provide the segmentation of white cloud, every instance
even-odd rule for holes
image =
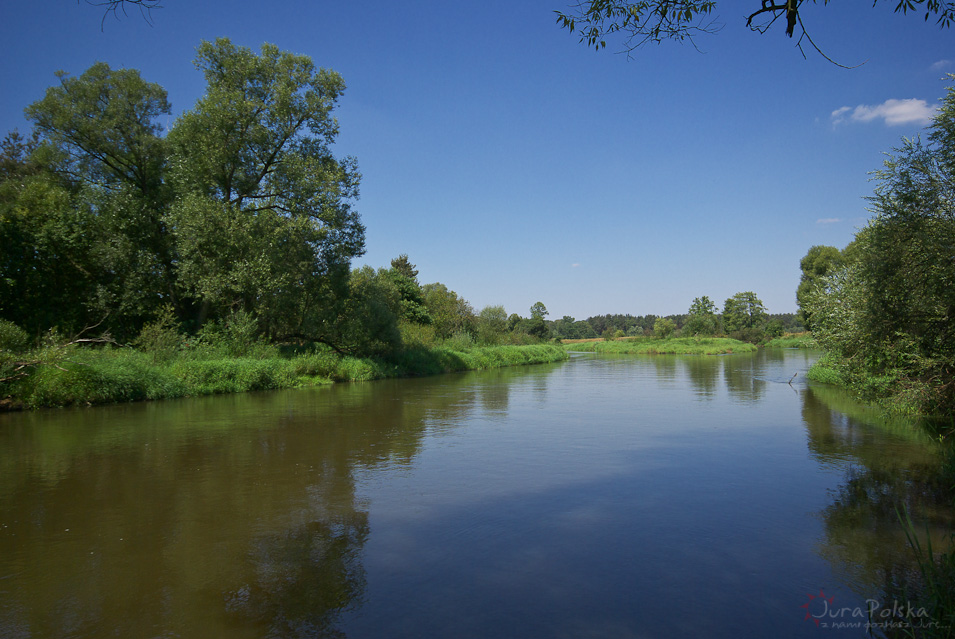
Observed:
[[[931,65],[931,70],[936,71],[941,70],[948,67],[952,65],[952,61],[947,59],[943,59],[936,62]]]
[[[913,99],[889,99],[878,105],[859,105],[855,107],[844,106],[831,112],[831,119],[835,125],[842,124],[848,121],[855,122],[870,122],[874,120],[883,120],[885,124],[891,126],[915,123],[925,125],[930,123],[938,108],[937,104],[930,105],[924,100],[911,98]]]
[[[842,221],[841,218],[823,218],[815,220],[817,224],[832,224],[837,223]]]
[[[572,263],[571,266],[572,268],[576,268],[580,266],[580,263]]]

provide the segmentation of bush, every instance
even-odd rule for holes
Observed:
[[[264,355],[270,355],[274,353],[258,353],[263,345],[260,341],[258,322],[254,315],[242,310],[232,314],[223,320],[218,320],[204,325],[197,336],[198,341],[201,345],[209,347],[229,357],[242,357],[255,354]]]
[[[0,319],[0,351],[8,351],[14,353],[18,353],[26,350],[29,341],[29,335],[21,328],[12,322]]]
[[[766,336],[762,328],[744,328],[734,331],[729,334],[730,337],[737,340],[754,344],[759,344],[764,340]]]
[[[169,305],[162,308],[155,321],[145,324],[138,337],[134,340],[133,345],[152,356],[155,362],[168,361],[184,346],[184,339],[179,330],[179,326],[173,307]]]
[[[472,336],[468,332],[462,331],[456,332],[444,342],[444,347],[450,350],[461,351],[467,350],[473,347],[474,343]]]
[[[653,330],[654,336],[661,339],[665,339],[671,336],[676,328],[675,322],[667,318],[659,318],[655,321]]]
[[[405,322],[401,322],[399,326],[401,342],[405,348],[417,348],[415,347],[430,348],[436,344],[435,328],[431,325],[426,325],[417,323]]]
[[[765,331],[766,336],[770,338],[778,338],[783,336],[784,332],[784,328],[782,324],[779,320],[772,320],[766,324]]]

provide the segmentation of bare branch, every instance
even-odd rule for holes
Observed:
[[[816,51],[829,62],[839,67],[847,69],[855,69],[865,64],[868,61],[866,60],[856,65],[848,66],[835,61],[822,51],[816,43],[812,39],[802,22],[801,17],[797,19],[802,30],[802,34],[797,42],[797,46],[802,53],[804,58],[806,57],[801,44],[802,39],[805,37]]]
[[[124,17],[128,17],[127,6],[132,5],[137,8],[145,21],[151,25],[153,24],[151,11],[162,7],[159,0],[85,0],[88,5],[104,8],[104,14],[101,23],[101,29],[104,27],[106,16],[112,13],[115,18],[119,19],[120,11]]]

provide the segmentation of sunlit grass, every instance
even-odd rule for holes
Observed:
[[[765,344],[765,347],[776,348],[801,348],[810,349],[819,348],[811,333],[802,333],[800,334],[791,334],[772,339]]]
[[[713,355],[750,352],[758,350],[755,345],[729,338],[705,337],[692,337],[690,338],[671,338],[667,339],[639,338],[628,340],[600,341],[566,344],[565,348],[570,351],[580,351],[613,354],[668,354]]]
[[[526,346],[475,347],[459,350],[443,347],[409,349],[385,358],[363,358],[341,355],[325,347],[283,354],[276,348],[260,348],[252,356],[226,357],[215,349],[183,351],[174,357],[158,360],[150,354],[130,348],[66,349],[57,362],[32,365],[27,375],[0,384],[0,396],[7,406],[21,406],[29,408],[110,403],[300,387],[340,382],[363,381],[393,377],[442,374],[448,372],[560,361],[569,357],[564,349],[552,343]]]

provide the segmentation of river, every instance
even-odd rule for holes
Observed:
[[[932,445],[878,420],[834,389],[806,384],[805,372],[817,354],[796,350],[765,350],[752,354],[713,357],[576,355],[567,363],[307,389],[101,407],[0,415],[0,637],[289,637],[414,638],[863,637],[867,604],[878,612],[902,604],[886,595],[886,580],[910,573],[912,559],[894,511],[902,503],[939,537],[952,526],[952,512],[937,495],[939,461]]]

